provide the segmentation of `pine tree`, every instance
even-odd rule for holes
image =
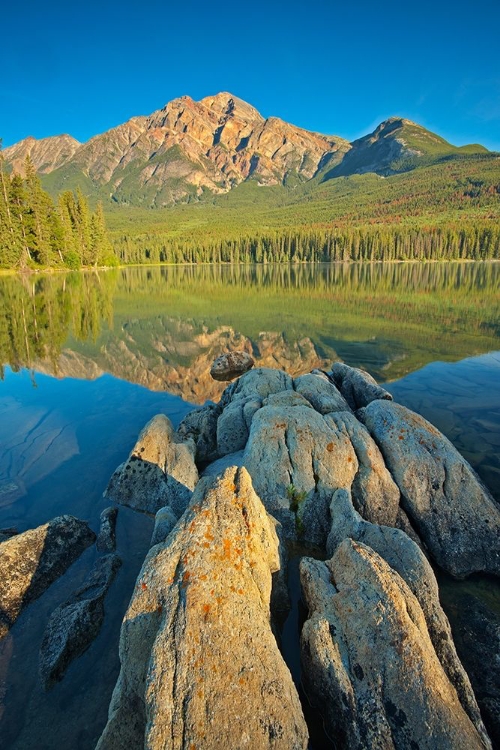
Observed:
[[[51,216],[54,210],[51,199],[43,190],[31,158],[28,154],[25,161],[25,181],[26,201],[25,224],[26,237],[32,258],[41,265],[48,266],[55,264],[55,257],[51,241]]]
[[[98,202],[95,213],[92,214],[90,226],[90,236],[92,261],[94,265],[114,265],[116,262],[111,244],[107,236],[102,203]]]

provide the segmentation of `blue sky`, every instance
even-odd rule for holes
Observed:
[[[0,12],[0,133],[5,147],[30,134],[38,138],[66,132],[83,141],[138,114],[149,114],[177,96],[188,94],[195,99],[226,90],[254,105],[265,116],[275,115],[302,127],[353,139],[366,133],[387,116],[400,115],[415,120],[459,145],[475,141],[500,151],[500,60],[498,35],[500,27],[500,0],[438,0],[337,2],[333,0],[237,1],[119,2],[88,0],[84,3],[32,0],[22,3],[5,1]]]

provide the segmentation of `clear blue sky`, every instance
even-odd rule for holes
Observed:
[[[7,146],[30,134],[38,138],[66,132],[83,141],[138,114],[148,114],[183,93],[198,99],[225,89],[253,104],[265,116],[276,115],[299,126],[352,139],[366,133],[389,115],[403,115],[424,125],[459,145],[475,141],[500,151],[500,0],[450,0],[376,1],[298,0],[204,1],[196,0],[132,2],[29,0],[6,0],[0,12],[0,135]]]

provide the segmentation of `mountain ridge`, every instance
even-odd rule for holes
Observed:
[[[315,179],[326,181],[335,177],[372,172],[386,177],[445,157],[454,158],[467,154],[487,156],[490,152],[480,145],[457,147],[408,119],[395,116],[383,121],[372,133],[350,142],[338,136],[321,134],[298,127],[275,116],[265,118],[250,104],[226,91],[196,101],[186,95],[174,99],[149,115],[138,115],[82,144],[67,134],[38,140],[29,137],[5,149],[2,154],[12,170],[22,173],[24,160],[28,154],[44,180],[45,187],[53,194],[80,186],[85,193],[117,204],[159,207],[201,199],[205,195],[223,194],[245,181],[254,180],[261,186],[293,185]]]

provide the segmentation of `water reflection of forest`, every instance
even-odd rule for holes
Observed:
[[[25,367],[58,375],[92,378],[105,371],[157,390],[168,390],[195,401],[217,397],[220,388],[208,376],[209,363],[222,351],[233,348],[247,349],[261,365],[282,367],[295,374],[335,358],[366,367],[382,380],[398,377],[436,359],[453,360],[499,348],[500,322],[500,266],[492,263],[408,263],[404,264],[374,264],[140,267],[109,271],[4,278],[0,280],[0,363],[16,370]]]

